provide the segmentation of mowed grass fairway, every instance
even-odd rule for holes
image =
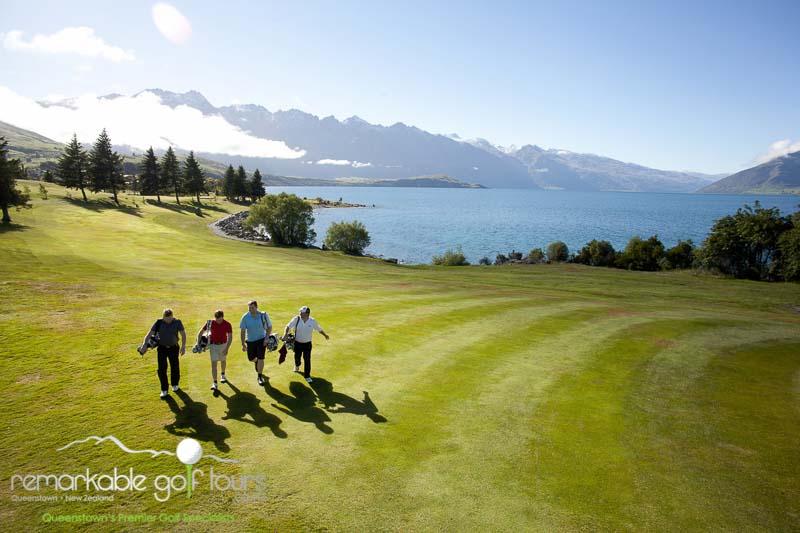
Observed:
[[[800,286],[716,279],[687,272],[643,273],[567,265],[497,268],[404,267],[327,252],[267,247],[219,238],[206,225],[238,207],[220,201],[203,208],[201,217],[186,206],[141,204],[119,210],[97,195],[87,207],[50,184],[50,200],[37,199],[33,209],[12,213],[16,226],[1,229],[0,299],[2,501],[0,519],[5,531],[44,527],[42,513],[231,513],[233,523],[175,525],[176,530],[478,531],[571,530],[800,529]],[[63,445],[93,435],[114,435],[131,449],[173,450],[184,435],[200,440],[205,452],[240,461],[224,465],[204,458],[196,467],[206,471],[190,500],[183,491],[161,504],[151,491],[115,494],[114,502],[12,502],[9,487],[12,474],[108,472],[116,467],[150,476],[186,472],[175,457],[127,454],[110,442]],[[236,331],[221,396],[211,394],[208,355],[187,353],[181,360],[183,392],[160,400],[154,351],[140,357],[134,349],[164,307],[171,307],[188,328],[190,349],[197,329],[220,306]],[[333,339],[314,335],[313,388],[291,371],[292,359],[278,367],[276,353],[267,355],[268,386],[262,388],[238,344],[238,320],[254,297],[280,331],[304,303]],[[264,501],[245,502],[233,492],[210,491],[207,485],[210,468],[229,476],[266,474],[268,485]],[[141,525],[99,524],[80,525],[85,529],[132,529]],[[143,527],[168,527],[157,521]]]

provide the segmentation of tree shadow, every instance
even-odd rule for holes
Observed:
[[[144,201],[149,205],[169,210],[180,213],[190,213],[202,218],[210,216],[203,212],[205,211],[225,212],[223,208],[209,204],[199,204],[195,201],[193,202],[180,204],[165,202],[158,203],[158,201],[153,199],[148,199]]]
[[[268,427],[276,437],[283,438],[287,437],[286,432],[280,429],[281,419],[274,415],[265,411],[260,405],[261,401],[253,393],[239,391],[229,380],[227,383],[235,393],[231,395],[226,395],[222,390],[218,389],[214,392],[214,396],[220,396],[226,400],[228,410],[221,420],[227,420],[231,419],[252,424],[259,428]],[[245,418],[249,414],[251,418]]]
[[[386,418],[378,413],[378,409],[370,397],[368,391],[363,391],[364,399],[361,401],[340,392],[334,392],[332,383],[324,379],[315,377],[311,385],[312,388],[322,403],[326,411],[333,413],[346,413],[365,416],[375,423],[382,423],[387,422]]]
[[[248,206],[252,205],[252,202],[248,200],[232,199],[227,201],[231,202],[230,203],[241,206]]]
[[[0,234],[3,234],[9,232],[23,231],[30,228],[27,225],[19,224],[12,222],[9,223],[0,223]]]
[[[213,442],[218,451],[227,452],[231,450],[225,440],[232,435],[226,427],[216,424],[208,415],[208,406],[200,402],[196,402],[184,391],[180,390],[175,393],[184,402],[182,407],[169,395],[164,399],[176,416],[176,421],[163,427],[167,432],[179,436],[190,437],[203,442]]]
[[[332,421],[325,411],[316,406],[316,397],[312,390],[297,382],[290,383],[289,388],[292,395],[286,394],[271,386],[268,377],[265,382],[264,389],[271,398],[277,402],[272,404],[272,406],[299,421],[314,424],[322,433],[331,434],[335,431],[325,423]]]
[[[85,201],[81,198],[66,197],[64,200],[76,206],[96,212],[100,212],[108,210],[113,210],[140,217],[142,217],[139,207],[135,207],[126,205],[118,205],[109,199],[90,199]]]

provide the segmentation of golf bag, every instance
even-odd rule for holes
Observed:
[[[159,334],[160,327],[162,322],[160,318],[156,322],[154,334],[150,336],[150,337],[145,345],[137,347],[137,352],[143,356],[149,349],[153,349],[158,346]]]
[[[206,324],[205,331],[201,335],[198,342],[193,346],[192,351],[194,353],[200,353],[206,350],[210,344],[211,328],[212,321],[210,319]]]
[[[274,351],[278,348],[278,337],[274,334],[272,334],[268,336],[267,341],[267,350],[271,352]]]

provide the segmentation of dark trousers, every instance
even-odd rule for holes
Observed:
[[[179,384],[180,377],[179,358],[179,347],[176,345],[171,347],[157,346],[158,375],[162,391],[168,390],[167,371],[168,362],[170,369],[170,380],[172,385],[175,386]]]
[[[311,375],[311,360],[312,342],[303,343],[295,342],[294,345],[294,352],[295,366],[299,367],[302,355],[304,365],[304,377],[309,378]]]

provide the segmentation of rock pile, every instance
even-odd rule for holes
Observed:
[[[269,234],[265,231],[263,227],[259,227],[254,230],[249,230],[244,227],[244,222],[249,213],[246,211],[241,211],[225,218],[217,222],[216,226],[220,231],[229,236],[235,238],[254,241],[269,242],[270,240]]]

